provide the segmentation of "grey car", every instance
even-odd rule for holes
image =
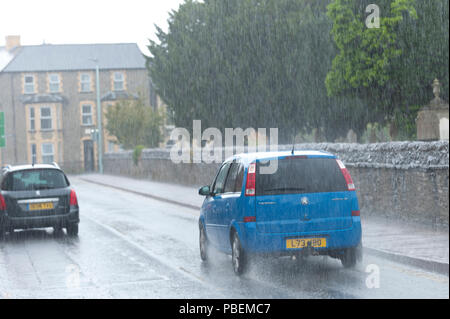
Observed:
[[[16,229],[23,229],[53,227],[56,232],[66,228],[68,236],[77,236],[79,227],[79,209],[77,197],[75,191],[70,187],[70,183],[67,177],[57,164],[41,164],[29,165],[9,166],[3,167],[0,185],[0,238],[2,238],[7,231],[12,232]]]

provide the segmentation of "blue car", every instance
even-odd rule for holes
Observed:
[[[220,168],[212,184],[199,189],[199,194],[205,196],[199,219],[199,239],[201,260],[207,261],[209,246],[231,255],[234,272],[238,275],[244,271],[251,256],[258,255],[290,256],[300,259],[309,255],[326,255],[340,259],[344,267],[352,267],[362,258],[361,227],[359,206],[354,184],[348,171],[343,164],[334,154],[318,151],[296,151],[294,152],[271,152],[240,154],[227,159]]]

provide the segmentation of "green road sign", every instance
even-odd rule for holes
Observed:
[[[5,147],[6,143],[5,138],[5,127],[4,122],[5,124],[4,117],[4,112],[0,112],[0,147]]]

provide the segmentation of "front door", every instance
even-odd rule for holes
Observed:
[[[82,143],[84,143],[84,167],[86,172],[90,172],[94,171],[95,167],[94,166],[94,152],[93,141],[91,140],[86,140]]]
[[[218,173],[212,187],[213,192],[212,196],[209,196],[207,200],[208,202],[207,206],[208,208],[205,212],[205,223],[207,236],[212,244],[218,248],[221,246],[220,241],[220,233],[221,229],[220,220],[222,217],[225,202],[222,196],[224,192],[224,188],[226,179],[230,165],[230,163],[225,163],[221,168]]]

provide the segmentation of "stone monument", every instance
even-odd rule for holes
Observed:
[[[444,140],[449,140],[449,104],[440,98],[440,84],[437,78],[432,83],[434,98],[427,106],[422,107],[419,111],[416,119],[417,135],[417,140],[423,141]]]
[[[349,143],[357,143],[357,134],[351,129],[350,129],[347,134],[346,138],[346,142]]]

